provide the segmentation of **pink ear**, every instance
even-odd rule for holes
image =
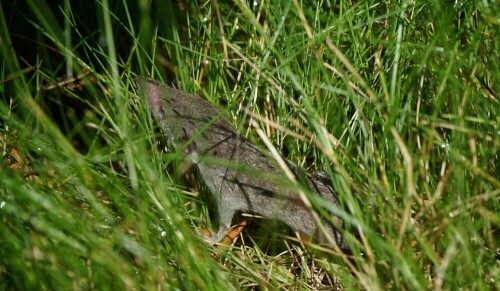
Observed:
[[[157,111],[161,106],[162,97],[161,94],[161,87],[151,82],[147,82],[146,85],[146,95],[147,93],[149,103],[153,111]]]
[[[161,119],[164,113],[162,109],[162,90],[161,86],[157,85],[156,83],[144,78],[136,77],[135,81],[140,89],[144,91],[148,97],[148,102],[152,112],[154,116]]]

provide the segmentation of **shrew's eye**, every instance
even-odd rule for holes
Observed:
[[[187,154],[188,154],[192,153],[196,151],[196,143],[193,139],[193,141],[191,141],[189,145],[184,149],[184,153]],[[190,138],[186,129],[184,128],[182,129],[184,133],[183,142],[188,142]]]

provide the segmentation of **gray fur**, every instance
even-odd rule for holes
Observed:
[[[221,111],[199,96],[182,92],[164,85],[159,85],[156,81],[137,77],[136,81],[139,88],[147,95],[150,109],[166,135],[177,149],[190,142],[184,151],[192,161],[202,181],[214,198],[218,209],[219,219],[219,231],[209,240],[215,244],[227,235],[233,216],[237,211],[250,212],[269,218],[277,219],[287,224],[293,229],[315,238],[322,243],[327,243],[326,237],[318,229],[310,210],[304,205],[297,192],[285,186],[288,180],[273,158],[240,135],[221,112]],[[301,172],[291,162],[287,161],[290,168],[300,180],[308,183],[307,188],[339,207],[339,202],[333,189],[321,175]],[[325,229],[336,241],[341,248],[345,248],[345,242],[340,233],[329,223],[323,222]],[[336,217],[337,227],[342,227],[342,221]]]

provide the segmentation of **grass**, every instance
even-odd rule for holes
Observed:
[[[42,0],[0,4],[0,91],[4,100],[0,102],[2,161],[0,168],[0,289],[192,289],[215,290],[250,289],[437,289],[500,290],[499,244],[499,97],[500,69],[498,40],[500,7],[486,1],[399,1],[268,1],[154,2],[152,8],[144,1],[72,3],[63,0],[58,7]],[[255,128],[249,125],[252,118],[282,155],[310,171],[327,171],[343,205],[350,213],[348,219],[361,233],[361,241],[351,241],[352,256],[283,239],[280,231],[268,232],[261,220],[255,220],[234,245],[225,248],[209,247],[197,238],[196,230],[212,226],[207,203],[191,188],[185,188],[171,169],[179,154],[163,148],[168,145],[133,86],[134,75],[148,75],[189,92],[195,92],[228,111],[233,123],[255,143],[264,145]]]

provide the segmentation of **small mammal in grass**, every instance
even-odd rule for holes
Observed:
[[[137,77],[135,80],[140,91],[147,96],[149,107],[154,117],[177,150],[188,143],[183,152],[191,159],[200,179],[215,200],[218,209],[219,221],[219,228],[216,234],[208,239],[212,244],[217,243],[227,235],[234,215],[237,211],[249,212],[284,222],[293,229],[315,238],[319,243],[328,243],[327,238],[319,228],[311,211],[304,203],[297,191],[285,186],[288,180],[276,161],[240,134],[217,108],[199,96],[182,92],[176,89],[160,84],[153,80]],[[288,161],[286,162],[298,180],[313,193],[320,195],[323,199],[339,207],[339,203],[335,193],[326,176],[306,173]],[[339,247],[346,249],[345,241],[340,232],[330,223],[323,219],[322,224],[326,231],[336,242]],[[342,219],[334,217],[337,227],[342,227]]]

